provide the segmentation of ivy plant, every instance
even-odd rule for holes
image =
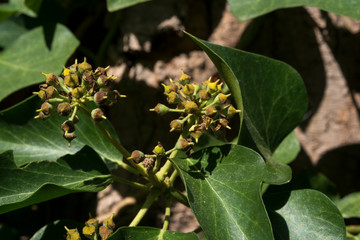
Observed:
[[[177,78],[162,86],[167,102],[159,103],[150,110],[161,117],[166,114],[173,116],[168,130],[179,135],[174,147],[166,150],[160,142],[155,143],[152,152],[144,152],[140,149],[126,149],[121,143],[103,108],[126,100],[126,96],[119,90],[113,89],[114,77],[107,74],[108,67],[93,67],[85,58],[59,70],[80,43],[69,30],[61,24],[56,24],[53,40],[50,45],[44,39],[40,28],[28,30],[12,22],[1,22],[0,27],[18,38],[14,43],[5,36],[0,36],[0,44],[4,49],[0,55],[0,73],[2,77],[0,90],[0,100],[13,92],[36,83],[41,83],[34,96],[0,112],[0,214],[8,212],[75,192],[99,192],[114,182],[128,185],[146,193],[146,198],[127,226],[116,226],[112,216],[101,222],[94,217],[84,220],[85,225],[66,220],[59,220],[45,226],[36,232],[31,239],[72,239],[278,239],[358,239],[358,226],[345,227],[344,218],[360,217],[358,203],[360,198],[358,193],[354,193],[334,202],[326,194],[314,189],[289,189],[279,192],[267,190],[272,186],[283,185],[292,181],[292,171],[288,164],[294,160],[300,148],[293,130],[300,123],[307,108],[307,94],[301,77],[296,70],[285,63],[259,55],[211,43],[186,33],[209,57],[218,70],[220,78],[198,79],[198,83],[183,71]],[[359,19],[358,0],[342,4],[338,1],[286,1],[271,4],[267,1],[236,1],[228,0],[233,12],[242,21],[278,8],[312,4],[323,9],[350,16]],[[171,211],[171,204],[176,201],[191,208],[201,227],[195,232],[183,233],[168,230]],[[35,16],[42,1],[14,1],[0,5],[3,20],[17,12]],[[141,226],[141,222],[153,204],[161,196],[166,200],[165,215],[162,228]],[[107,0],[109,12],[145,1],[117,1]],[[139,178],[135,182],[112,171],[109,163]],[[174,184],[176,179],[180,179],[185,187],[186,193],[181,192]],[[228,139],[227,134],[235,129],[236,138]],[[233,118],[238,118],[238,125],[234,127]],[[33,41],[39,42],[36,48],[31,47]],[[44,76],[42,82],[38,79],[41,71]]]

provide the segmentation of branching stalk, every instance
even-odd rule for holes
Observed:
[[[130,181],[126,179],[112,174],[113,175],[111,175],[114,181],[127,184],[127,185],[140,189],[147,191],[151,190],[150,189],[149,187],[143,184],[138,183],[136,182]]]
[[[152,188],[145,201],[140,210],[132,221],[129,226],[137,226],[145,215],[148,210],[153,203],[159,195],[160,194],[160,190],[155,188]]]

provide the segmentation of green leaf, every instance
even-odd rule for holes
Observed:
[[[50,45],[50,50],[47,46],[42,28],[39,27],[27,32],[22,35],[0,54],[0,74],[2,77],[0,84],[0,100],[1,100],[14,91],[33,84],[43,82],[45,79],[38,74],[42,72],[48,73],[51,72],[60,72],[62,67],[79,44],[78,40],[73,35],[66,27],[58,23],[54,31],[53,40]]]
[[[317,7],[323,10],[350,17],[355,19],[360,20],[360,1],[355,0],[351,1],[335,0],[288,0],[278,1],[260,0],[256,1],[250,0],[228,0],[231,10],[236,17],[241,21],[243,21],[254,18],[256,17],[281,8],[287,8],[303,6],[310,6]]]
[[[171,231],[164,230],[156,228],[146,227],[121,227],[114,233],[109,237],[108,236],[107,240],[128,240],[133,239],[156,240],[199,240],[198,236],[194,233],[182,233]]]
[[[243,105],[243,113],[245,124],[256,146],[267,161],[267,165],[268,172],[266,175],[265,182],[273,184],[282,184],[291,180],[291,169],[286,165],[273,160],[272,154],[285,137],[298,125],[307,108],[307,97],[305,88],[302,80],[299,74],[291,67],[285,63],[262,56],[235,49],[217,45],[205,41],[188,34],[208,55],[229,87],[238,106]]]
[[[45,161],[33,162],[19,169],[14,162],[12,151],[7,151],[0,155],[0,214],[30,205],[75,192],[96,192],[102,190],[113,181],[106,166],[96,153],[87,147],[80,151],[75,155],[67,155],[55,161]]]
[[[284,192],[273,194],[263,198],[272,224],[275,239],[303,240],[316,239],[345,239],[345,225],[342,217],[339,211],[333,203],[333,202],[320,192],[313,190],[297,190],[289,192]]]
[[[122,156],[103,134],[95,125],[93,121],[85,114],[79,110],[78,115],[80,120],[76,125],[76,133],[78,137],[71,142],[71,147],[68,147],[68,143],[63,137],[63,132],[60,125],[68,118],[59,116],[55,111],[50,118],[45,121],[38,119],[34,119],[36,109],[40,108],[41,102],[37,96],[33,96],[19,104],[10,108],[0,112],[0,152],[10,150],[14,150],[14,160],[17,166],[19,166],[33,161],[46,160],[52,161],[67,154],[73,154],[80,150],[85,145],[90,146],[102,156],[112,161],[117,162],[122,161]],[[106,119],[102,123],[111,134],[116,137],[115,131]]]
[[[149,0],[107,0],[107,5],[108,11],[112,12],[128,7],[144,2],[151,1]]]
[[[12,20],[7,20],[0,23],[0,47],[6,48],[7,47],[14,43],[14,39],[20,38],[19,37],[27,32],[27,30],[22,26],[18,23]]]
[[[355,217],[360,218],[360,192],[355,192],[357,193],[352,193],[348,195],[347,195],[336,203],[337,206],[342,214],[343,217],[346,218],[350,218]]]
[[[215,147],[204,149],[193,154],[188,158],[177,158],[173,160],[185,184],[190,205],[202,228],[209,239],[273,239],[270,223],[260,195],[260,184],[263,179],[265,171],[265,164],[260,155],[250,149],[236,145],[225,145],[220,147]]]
[[[294,132],[291,132],[280,144],[276,149],[273,154],[273,158],[278,162],[282,163],[287,164],[293,161],[297,156],[301,149],[300,143],[299,142]]]
[[[25,14],[31,17],[36,17],[42,2],[42,0],[10,0],[10,2],[8,3],[4,3],[0,4],[0,15],[5,15],[0,17],[0,21],[4,20],[12,15],[17,12]]]
[[[66,231],[65,226],[69,229],[73,229],[77,228],[79,232],[81,235],[82,239],[86,239],[85,238],[81,233],[84,226],[84,224],[81,224],[77,222],[69,220],[57,220],[52,223],[45,226],[40,229],[34,234],[30,240],[50,240],[48,239],[55,240],[64,240],[66,235]]]

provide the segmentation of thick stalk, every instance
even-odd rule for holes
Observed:
[[[137,226],[140,222],[148,210],[149,208],[159,195],[160,194],[160,190],[155,188],[153,188],[148,195],[145,201],[140,210],[132,221],[129,226]]]
[[[169,225],[170,216],[171,210],[171,204],[172,202],[170,197],[167,201],[167,203],[165,211],[165,217],[162,229],[165,230],[167,230]]]
[[[182,193],[178,190],[174,188],[171,188],[170,191],[171,196],[178,201],[188,207],[190,207],[187,197]]]

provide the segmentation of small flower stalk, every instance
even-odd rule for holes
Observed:
[[[44,102],[37,111],[38,115],[35,116],[36,120],[38,118],[44,120],[48,119],[55,111],[59,115],[67,118],[60,127],[63,131],[63,136],[68,142],[70,146],[72,140],[76,138],[75,130],[75,126],[79,119],[77,114],[78,108],[87,108],[87,102],[94,102],[98,107],[92,110],[90,115],[93,120],[98,122],[106,118],[102,107],[113,105],[117,100],[126,96],[121,94],[116,90],[111,90],[111,85],[116,78],[113,76],[107,76],[106,73],[109,67],[104,68],[100,67],[94,70],[91,65],[87,62],[85,57],[84,62],[78,63],[76,59],[74,64],[67,68],[63,67],[63,71],[58,77],[53,73],[42,73],[45,77],[45,83],[39,86],[39,91],[33,93],[36,95]]]

